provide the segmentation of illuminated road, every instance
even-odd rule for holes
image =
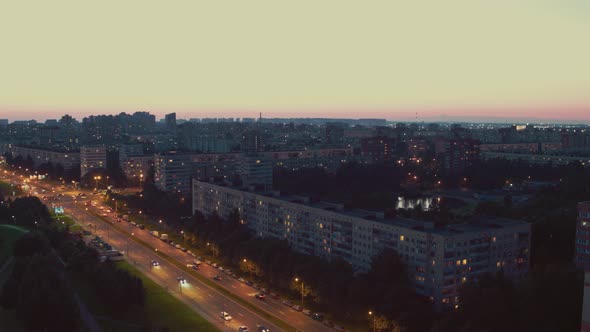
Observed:
[[[58,185],[54,185],[55,192],[49,195],[63,194],[55,204],[63,206],[67,214],[84,228],[99,235],[116,249],[126,253],[125,258],[148,277],[169,290],[172,294],[187,304],[198,313],[224,331],[237,331],[239,326],[244,325],[255,331],[257,325],[264,325],[272,331],[284,331],[247,308],[231,299],[165,259],[157,255],[156,249],[182,265],[194,262],[193,257],[150,235],[147,230],[142,230],[126,222],[116,222],[115,213],[104,212],[99,207],[107,208],[98,196],[82,190],[63,189]],[[201,269],[195,272],[213,280],[213,276],[221,274],[223,279],[217,282],[227,290],[294,327],[293,331],[318,332],[335,330],[281,303],[281,299],[273,299],[269,296],[264,300],[255,299],[257,290],[206,264],[201,264]],[[76,203],[71,196],[80,192],[85,192],[88,198]],[[9,174],[1,175],[11,183],[19,183],[23,180]],[[51,192],[52,185],[44,181],[33,185]],[[226,323],[220,316],[221,311],[226,311],[234,318]],[[80,202],[91,200],[97,203],[96,207],[86,206]],[[180,275],[188,282],[181,287],[177,280]],[[158,260],[160,267],[151,267],[151,260]],[[135,237],[143,241],[147,246],[138,243],[130,238]],[[98,217],[90,212],[98,214],[107,213],[106,217]],[[116,229],[110,222],[116,223]],[[42,196],[39,189],[37,196]]]

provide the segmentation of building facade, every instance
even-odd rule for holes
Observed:
[[[175,192],[187,196],[190,194],[191,188],[190,184],[192,171],[191,168],[190,155],[174,151],[156,154],[154,161],[154,185],[160,190],[167,192]]]
[[[506,276],[515,279],[521,278],[528,272],[530,243],[530,224],[524,222],[504,219],[481,219],[469,224],[451,225],[440,228],[431,223],[402,218],[384,219],[383,214],[361,210],[345,210],[342,205],[324,202],[310,203],[308,199],[301,197],[284,197],[260,194],[193,180],[193,210],[209,215],[213,213],[226,217],[234,210],[238,211],[244,223],[259,237],[271,237],[287,241],[295,251],[329,260],[341,259],[351,264],[356,271],[366,271],[370,269],[372,258],[386,248],[396,251],[408,266],[409,277],[418,293],[431,299],[437,308],[458,305],[458,289],[465,282],[476,279],[483,273],[503,270]]]
[[[96,169],[105,169],[107,162],[107,151],[105,146],[82,146],[80,149],[80,164],[81,178],[89,172]]]
[[[25,159],[30,157],[33,161],[35,167],[39,167],[41,164],[51,163],[55,166],[59,165],[68,171],[80,167],[80,153],[77,151],[70,151],[50,150],[20,146],[12,146],[8,148],[13,157],[20,156]]]

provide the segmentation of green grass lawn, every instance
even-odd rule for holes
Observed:
[[[6,197],[12,196],[13,191],[14,191],[16,195],[20,195],[23,192],[19,189],[15,188],[12,187],[10,183],[2,181],[0,181],[0,193],[1,193]]]
[[[198,315],[183,303],[125,261],[119,261],[116,265],[142,279],[146,292],[146,302],[144,308],[136,308],[128,312],[124,318],[111,318],[105,310],[104,306],[90,285],[79,276],[69,275],[71,279],[82,298],[104,331],[115,332],[140,332],[145,325],[153,328],[168,327],[171,332],[192,331],[219,331],[216,327]]]

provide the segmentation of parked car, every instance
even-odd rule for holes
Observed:
[[[257,293],[256,295],[255,293],[255,296],[257,299],[264,300],[266,299],[266,296],[265,295],[261,293]]]
[[[240,277],[238,280],[239,281],[243,283],[247,282],[244,280],[246,279],[244,279]]]
[[[179,248],[182,250],[180,251],[187,252],[187,249],[184,247]]]
[[[175,247],[176,249],[180,249],[181,248],[180,244],[176,244]]]
[[[186,279],[184,277],[180,276],[178,278],[177,276],[177,281],[178,279],[179,283],[184,284],[186,283]]]
[[[215,275],[213,278],[214,280],[221,281],[222,279],[222,277],[218,274],[219,275]]]
[[[245,285],[252,286],[253,284],[253,282],[252,282],[248,280],[249,281],[244,282],[247,284]]]
[[[241,326],[238,328],[238,332],[249,332],[248,327],[244,326]]]
[[[334,326],[334,329],[337,331],[341,332],[345,332],[345,328],[339,325],[335,325],[337,326]]]
[[[218,268],[218,264],[216,263],[214,263],[210,265],[213,266],[211,267]]]
[[[308,316],[311,316],[312,313],[311,312],[309,309],[304,309],[303,308],[302,313]]]
[[[272,291],[270,294],[271,298],[276,299],[278,299],[279,298],[277,294],[276,293],[272,293]]]
[[[323,321],[324,319],[324,315],[320,313],[313,313],[312,316],[313,319],[319,321]]]
[[[200,261],[204,261],[204,258],[200,256],[199,256],[196,258]]]
[[[290,301],[286,300],[284,300],[283,299],[282,304],[285,305],[289,307],[292,307],[293,305]]]
[[[336,325],[332,322],[333,321],[328,320],[326,321],[324,321],[324,325],[332,328]]]
[[[297,311],[301,312],[303,309],[302,307],[298,305],[294,305],[292,308]]]

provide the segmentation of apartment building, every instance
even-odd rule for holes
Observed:
[[[572,156],[561,154],[552,155],[548,154],[533,154],[515,153],[495,152],[488,151],[480,153],[483,160],[498,159],[504,159],[514,161],[520,161],[528,163],[532,165],[550,165],[554,167],[559,166],[567,165],[573,162],[580,162],[583,166],[590,167],[590,157]]]
[[[24,159],[31,158],[36,168],[43,164],[51,163],[55,166],[61,165],[67,171],[80,167],[80,153],[76,151],[66,151],[54,149],[44,149],[21,146],[12,146],[8,148],[13,157],[20,156]]]
[[[107,161],[107,152],[106,147],[102,145],[96,146],[84,146],[80,147],[80,163],[81,177],[82,177],[91,171],[97,169],[105,169]]]
[[[155,155],[154,164],[154,185],[160,190],[167,192],[176,192],[185,195],[189,195],[191,190],[190,184],[192,171],[191,168],[190,155],[175,151],[171,151],[163,153],[159,153]]]
[[[503,270],[507,276],[515,279],[523,277],[528,272],[530,249],[530,224],[521,221],[493,218],[484,218],[465,224],[436,227],[431,223],[404,218],[386,219],[382,213],[360,210],[346,210],[342,205],[324,202],[311,202],[305,197],[284,197],[277,194],[269,195],[244,191],[211,183],[193,180],[193,210],[209,215],[215,212],[225,217],[237,208],[244,223],[260,237],[269,237],[286,240],[294,250],[306,254],[320,257],[327,260],[342,259],[349,262],[356,271],[368,271],[373,257],[385,248],[394,249],[407,264],[409,276],[419,294],[429,297],[437,308],[458,305],[458,290],[461,284],[477,278],[483,273]]]

